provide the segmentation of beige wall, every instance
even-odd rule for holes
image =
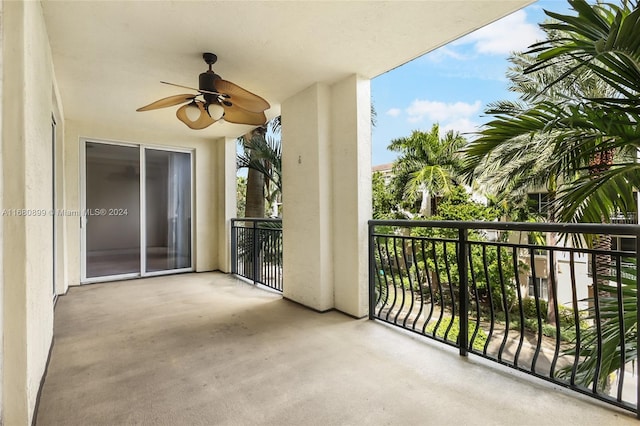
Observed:
[[[3,207],[9,209],[27,209],[33,211],[47,211],[51,208],[52,190],[51,113],[54,109],[52,93],[55,87],[49,43],[39,2],[3,2],[3,37],[5,48],[3,52],[3,127],[2,131]],[[3,253],[3,281],[12,284],[4,288],[4,361],[5,365],[3,381],[4,423],[10,425],[30,424],[52,337],[53,317],[52,287],[53,273],[53,233],[51,216],[8,216],[4,218]]]
[[[4,100],[3,81],[4,43],[4,29],[3,10],[4,2],[0,2],[0,100]],[[0,425],[3,425],[3,392],[4,382],[3,378],[4,356],[3,344],[0,343]],[[3,320],[4,314],[3,300],[4,290],[4,274],[0,272],[0,342],[3,342],[4,328],[4,324]],[[3,216],[0,214],[0,271],[3,271],[3,249],[4,245],[3,234]],[[0,162],[2,158],[3,146],[2,140],[3,134],[3,102],[0,101]],[[3,174],[0,172],[0,209],[4,209],[3,196]]]
[[[34,212],[48,212],[41,216],[4,216],[0,233],[0,262],[4,267],[0,276],[0,330],[3,340],[0,356],[0,395],[1,423],[9,425],[27,425],[31,423],[38,393],[53,335],[53,220],[48,213],[52,208],[53,186],[53,162],[51,122],[53,114],[57,121],[56,182],[56,209],[80,210],[80,139],[110,140],[193,149],[195,162],[195,267],[197,271],[220,269],[228,270],[228,244],[220,241],[227,238],[228,220],[235,212],[235,197],[225,198],[219,194],[235,193],[234,144],[232,139],[210,140],[205,133],[184,129],[184,137],[177,138],[136,126],[134,110],[130,123],[87,123],[65,118],[56,84],[47,32],[44,23],[40,2],[3,2],[0,11],[2,58],[1,80],[2,102],[0,113],[2,173],[0,177],[0,206],[4,209],[23,209]],[[58,295],[66,292],[68,286],[80,283],[80,219],[73,216],[60,216],[56,226],[56,278]]]
[[[322,311],[334,308],[333,279],[333,260],[331,250],[331,225],[332,218],[331,179],[329,158],[330,152],[330,86],[322,84],[316,84],[284,101],[282,107],[283,123],[282,127],[283,209],[283,258],[284,296],[316,310]]]
[[[371,169],[371,97],[369,80],[353,75],[331,86],[332,101],[331,114],[332,131],[333,187],[333,213],[334,288],[336,309],[360,317],[368,314],[368,230],[367,221],[372,218]]]
[[[284,296],[317,310],[323,311],[333,308],[357,317],[366,316],[368,309],[368,259],[367,222],[371,216],[371,153],[370,80],[353,75],[331,85],[316,84],[287,99],[282,105],[283,184]]]
[[[237,217],[236,210],[237,195],[236,186],[236,138],[226,138],[219,140],[216,144],[217,151],[215,157],[217,166],[214,171],[215,175],[215,191],[217,199],[218,213],[216,217],[215,229],[218,233],[214,241],[218,241],[217,254],[218,252],[217,269],[227,273],[231,273],[231,237],[230,218]]]

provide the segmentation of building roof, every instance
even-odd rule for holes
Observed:
[[[377,165],[372,167],[372,172],[391,172],[391,171],[393,167],[393,163],[385,163],[387,164],[383,164]]]

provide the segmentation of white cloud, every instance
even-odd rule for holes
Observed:
[[[441,133],[445,133],[450,130],[457,132],[469,139],[473,136],[465,133],[474,133],[478,131],[480,124],[473,121],[467,118],[461,118],[445,123],[440,129]]]
[[[474,44],[474,48],[478,53],[499,55],[508,54],[514,51],[521,51],[525,50],[532,44],[539,40],[544,39],[544,35],[537,25],[527,22],[527,16],[525,11],[520,10],[499,20],[472,33],[455,42],[455,44]]]
[[[385,114],[394,117],[398,117],[401,113],[402,111],[398,108],[392,108],[388,110]]]
[[[441,122],[439,123],[450,122],[476,115],[480,109],[482,104],[479,100],[474,102],[473,104],[462,102],[447,103],[438,101],[422,100],[415,99],[405,111],[407,113],[409,122],[419,122],[425,119],[432,122]]]

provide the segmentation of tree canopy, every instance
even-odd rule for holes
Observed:
[[[636,153],[640,145],[640,36],[640,11],[636,3],[590,5],[584,0],[568,0],[576,15],[568,15],[546,12],[553,20],[541,25],[548,35],[546,40],[536,44],[515,63],[523,70],[510,77],[521,93],[521,103],[500,102],[494,105],[487,112],[494,117],[480,132],[479,138],[470,143],[465,150],[467,171],[483,169],[488,173],[503,173],[493,181],[502,183],[502,187],[518,186],[518,181],[557,187],[557,198],[552,210],[559,221],[570,222],[600,222],[617,212],[636,211],[632,190],[640,187],[640,166],[636,161]]]

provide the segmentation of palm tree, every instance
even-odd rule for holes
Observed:
[[[413,131],[411,136],[392,140],[387,149],[400,153],[400,157],[396,160],[393,167],[394,183],[399,190],[399,194],[405,197],[410,201],[415,201],[419,193],[422,197],[420,211],[421,216],[429,216],[431,212],[431,203],[432,197],[440,196],[450,192],[452,188],[460,183],[461,156],[458,152],[467,141],[456,132],[449,131],[441,138],[439,124],[434,124],[429,132]]]
[[[540,92],[574,87],[575,82],[591,81],[596,91],[584,91],[577,97],[555,99],[539,98],[525,107],[509,106],[492,111],[494,118],[466,150],[470,164],[480,164],[498,153],[504,144],[529,144],[540,153],[549,149],[548,164],[549,176],[556,176],[559,182],[558,196],[554,210],[559,220],[569,222],[606,222],[615,211],[624,213],[636,210],[631,188],[640,188],[640,166],[636,160],[640,139],[640,38],[637,30],[640,26],[640,10],[637,3],[626,1],[621,5],[599,3],[591,6],[584,0],[568,0],[577,16],[546,12],[554,21],[541,25],[548,33],[554,31],[559,34],[533,46],[528,54],[534,55],[534,62],[525,68],[523,78],[557,69],[562,71],[545,83]],[[627,348],[635,347],[636,314],[625,315],[625,322],[622,328],[617,315],[606,316],[600,328],[608,331],[605,341],[599,349],[604,360],[620,359],[620,341],[628,341]],[[594,381],[602,388],[602,380],[621,367],[610,361],[599,372],[589,354],[596,353],[587,349],[581,352],[587,359],[580,364],[577,379],[585,386]],[[607,285],[608,270],[604,267],[596,281],[595,297],[600,299],[602,290],[608,294],[604,298],[616,305],[617,299],[610,294],[625,291],[625,305],[636,307],[637,287],[621,289]],[[593,327],[585,333],[583,343],[596,342]],[[633,361],[637,355],[633,352],[625,358],[627,362]],[[605,267],[606,260],[601,259],[596,262]],[[607,241],[591,241],[596,245]]]
[[[246,151],[237,155],[237,168],[247,168],[251,171],[256,172],[262,175],[264,184],[263,197],[273,207],[282,193],[282,152],[280,139],[269,136],[255,138],[251,140],[251,151]]]
[[[547,221],[556,222],[555,203],[559,186],[558,179],[561,174],[557,163],[556,140],[564,134],[564,129],[549,129],[543,132],[536,128],[531,133],[504,140],[496,145],[487,145],[492,151],[485,151],[486,155],[480,166],[473,164],[480,172],[478,178],[485,188],[491,188],[498,197],[512,205],[522,205],[528,198],[528,193],[546,188],[548,202]],[[503,101],[492,104],[487,112],[493,115],[517,116],[526,113],[536,105],[550,103],[567,110],[581,104],[584,99],[599,97],[610,97],[615,95],[615,91],[590,70],[586,70],[566,79],[559,78],[575,66],[576,60],[556,62],[549,66],[532,72],[524,72],[535,67],[537,58],[534,54],[516,53],[510,59],[512,65],[507,74],[511,82],[510,90],[519,94],[519,102]],[[591,177],[598,171],[605,171],[613,163],[601,161],[605,157],[612,161],[614,152],[609,150],[594,156],[589,163],[588,173]],[[605,251],[610,250],[612,239],[608,236],[596,236],[593,240],[593,247]],[[603,275],[607,275],[610,261],[609,256],[597,255],[596,260]],[[549,291],[548,318],[549,323],[555,323],[554,292]],[[564,35],[561,31],[546,28],[547,40],[560,40]],[[470,147],[469,152],[478,152],[478,146],[487,147],[482,137],[474,147]],[[557,241],[556,234],[549,234],[547,238],[548,245],[555,245]],[[557,262],[555,258],[551,267],[557,270]]]
[[[245,217],[253,217],[257,218],[264,217],[265,213],[264,180],[264,175],[255,169],[249,169],[247,177],[246,194]],[[253,145],[258,143],[263,139],[266,132],[266,127],[262,126],[253,130],[239,139],[244,151],[250,159],[253,155]]]
[[[236,156],[237,169],[244,167],[248,168],[246,203],[246,217],[265,217],[265,200],[272,204],[281,192],[281,151],[279,139],[268,136],[268,132],[275,135],[279,134],[281,126],[281,117],[278,116],[265,125],[257,128],[238,140],[244,151]]]

